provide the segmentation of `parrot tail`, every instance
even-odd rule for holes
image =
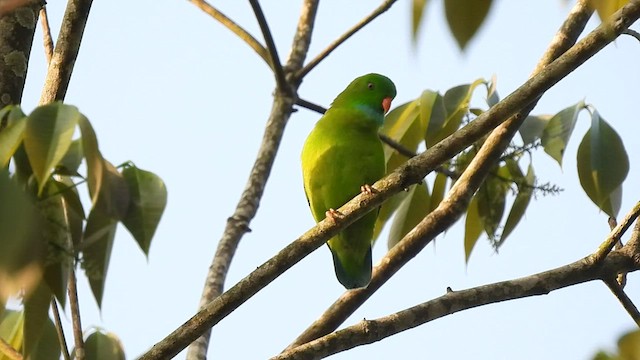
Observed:
[[[372,269],[372,251],[370,246],[362,262],[348,262],[348,264],[344,264],[339,258],[336,252],[332,251],[335,272],[338,280],[346,289],[353,289],[365,287],[368,285],[371,279]]]

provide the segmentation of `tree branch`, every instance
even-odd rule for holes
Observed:
[[[624,291],[622,287],[617,281],[615,275],[603,279],[603,281],[608,287],[614,295],[620,302],[631,317],[635,321],[638,326],[640,326],[640,313],[637,308],[632,301],[627,295]]]
[[[59,35],[49,67],[40,101],[40,104],[45,104],[60,100],[64,100],[69,84],[72,73],[78,54],[84,31],[92,3],[92,0],[69,0],[63,19]]]
[[[207,276],[199,305],[200,310],[206,309],[214,299],[218,298],[222,294],[227,273],[236,250],[243,235],[250,230],[249,225],[256,213],[274,162],[277,151],[283,135],[286,124],[292,112],[299,83],[294,81],[290,76],[287,80],[291,94],[281,91],[276,91],[270,115],[268,119],[260,148],[244,190],[232,216],[228,218],[224,232],[219,242]],[[186,326],[180,333],[179,340],[169,336],[148,353],[148,358],[166,358],[175,355],[191,342],[197,338],[189,348],[187,355],[188,360],[205,359],[211,332],[213,323],[195,328]],[[305,0],[287,65],[289,71],[296,71],[300,69],[309,47],[314,20],[317,12],[318,0]]]
[[[601,267],[585,259],[551,270],[521,278],[484,285],[461,291],[449,291],[445,295],[390,315],[374,320],[364,320],[354,325],[291,349],[270,359],[272,360],[311,359],[320,359],[358,346],[372,343],[401,332],[454,313],[485,305],[522,298],[548,294],[553,291],[586,282],[606,278],[621,270],[628,271],[640,269],[640,265],[627,255],[620,252],[616,252],[609,255]]]
[[[236,35],[248,45],[264,60],[271,69],[274,68],[270,61],[268,51],[262,44],[243,28],[207,2],[203,0],[188,0],[193,4],[212,17]]]
[[[151,359],[166,358],[174,355],[182,349],[191,341],[217,323],[280,275],[340,231],[395,194],[411,185],[416,184],[442,162],[449,159],[521,109],[535,101],[540,95],[574,70],[612,41],[626,28],[640,17],[640,1],[635,0],[629,3],[613,16],[613,20],[605,26],[600,26],[560,57],[522,85],[511,94],[467,125],[421,154],[411,159],[407,163],[373,185],[379,192],[372,194],[360,194],[337,210],[346,216],[337,224],[332,221],[322,221],[286,247],[226,292],[205,305],[200,311],[143,355],[140,359]],[[446,229],[447,213],[435,210],[436,216],[430,225],[432,233],[420,233],[414,229],[406,237],[427,237]],[[406,248],[411,242],[406,239],[391,250],[391,252]],[[350,293],[357,293],[363,290],[354,290]]]
[[[623,31],[623,34],[629,35],[633,37],[637,40],[640,41],[640,33],[637,32],[637,31],[630,29],[625,29],[627,30]]]
[[[43,34],[44,48],[47,64],[50,64],[51,60],[53,56],[54,46],[51,33],[48,17],[46,5],[43,5],[40,11],[40,18]]]
[[[72,360],[69,353],[67,344],[66,339],[62,325],[60,316],[56,300],[54,296],[52,296],[51,301],[51,307],[53,315],[56,330],[58,337],[58,339],[63,357],[63,359],[68,360]]]
[[[0,61],[0,110],[8,105],[21,103],[22,96],[26,78],[29,59],[38,18],[39,11],[42,5],[42,1],[26,1],[19,0],[0,5],[0,57],[3,61]],[[0,123],[0,131],[3,127]]]
[[[640,214],[640,202],[638,202],[633,208],[625,217],[620,224],[615,227],[605,241],[601,244],[596,252],[592,255],[591,259],[596,263],[603,260],[606,256],[613,248],[620,239],[621,237],[633,223]]]
[[[339,46],[353,35],[380,15],[387,11],[397,0],[386,0],[369,15],[363,19],[342,35],[332,43],[305,66],[296,75],[296,77],[302,79],[307,74]]]
[[[15,349],[8,343],[2,338],[0,338],[0,354],[1,354],[7,357],[8,359],[13,360],[22,360],[23,358],[22,354]]]
[[[270,58],[270,62],[275,75],[278,89],[288,94],[288,85],[285,79],[284,73],[271,32],[259,3],[258,0],[249,0],[265,40]]]
[[[296,105],[298,105],[312,111],[316,112],[320,114],[324,114],[326,112],[326,108],[323,107],[319,105],[300,98],[298,98],[296,102]]]
[[[68,291],[69,301],[72,319],[73,331],[75,345],[74,356],[77,360],[85,360],[84,343],[78,299],[75,267],[71,265],[68,284]]]
[[[287,349],[295,347],[332,332],[405,264],[419,253],[429,242],[459,219],[467,208],[470,200],[497,160],[509,144],[512,138],[545,89],[539,93],[529,102],[520,107],[520,111],[495,129],[484,142],[482,147],[455,183],[443,201],[395,246],[390,250],[375,268],[370,284],[367,288],[346,292],[297,338]],[[581,0],[573,9],[553,40],[535,70],[534,75],[544,75],[544,66],[559,56],[573,45],[586,24],[592,12],[586,0]],[[526,84],[495,106],[500,106],[527,85]],[[483,114],[465,128],[484,118]],[[528,83],[539,77],[533,76]],[[442,142],[431,148],[437,148]],[[488,112],[492,112],[495,108],[491,108]],[[587,38],[594,36],[593,32]]]

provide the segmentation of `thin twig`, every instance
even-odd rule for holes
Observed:
[[[319,105],[300,98],[299,97],[296,101],[296,105],[298,105],[312,111],[314,111],[318,113],[323,114],[325,113],[327,109]]]
[[[323,220],[244,278],[223,294],[204,305],[199,312],[141,356],[141,360],[168,358],[175,355],[198,336],[212,327],[287,270],[349,225],[407,187],[418,183],[437,166],[469,146],[521,109],[535,101],[539,96],[576,69],[611,42],[626,28],[640,17],[640,0],[629,3],[614,15],[614,19],[605,26],[601,25],[538,74],[530,79],[500,102],[479,116],[473,121],[418,156],[411,159],[392,173],[372,185],[378,192],[371,194],[360,194],[338,209],[345,216],[338,222]],[[441,227],[437,222],[432,226],[435,231],[443,232],[446,227],[446,223]],[[392,250],[401,248],[404,246],[395,246]],[[352,294],[362,290],[352,290]],[[395,272],[398,268],[389,271]]]
[[[635,321],[638,326],[640,326],[640,313],[637,308],[633,302],[624,291],[622,286],[618,282],[614,276],[603,279],[603,281],[611,291],[614,295],[620,302],[631,317]],[[627,273],[626,271],[623,273]]]
[[[68,285],[68,291],[70,310],[72,318],[72,323],[75,346],[75,359],[80,360],[85,359],[84,343],[81,320],[78,299],[75,267],[71,265],[70,269]]]
[[[286,81],[284,71],[282,67],[272,35],[264,14],[258,1],[259,0],[249,0],[261,30],[266,43],[272,66],[275,76],[277,84],[279,90],[288,93],[289,91],[289,86]]]
[[[8,343],[2,338],[0,338],[0,354],[1,354],[7,357],[8,359],[13,360],[22,360],[23,358],[22,354],[15,349]]]
[[[296,75],[297,78],[301,79],[314,68],[332,52],[339,46],[353,35],[380,15],[387,11],[397,0],[386,0],[369,15],[363,19],[342,35],[333,42],[305,66]]]
[[[607,238],[599,247],[597,251],[593,254],[591,256],[592,261],[596,262],[602,261],[606,256],[614,247],[621,237],[628,229],[633,223],[640,214],[640,202],[638,202],[619,224],[613,229]]]
[[[472,196],[509,143],[523,120],[546,89],[538,93],[529,101],[518,107],[519,112],[514,115],[515,111],[503,118],[509,118],[498,126],[485,140],[482,147],[439,205],[431,212],[393,248],[385,256],[374,269],[371,281],[367,288],[346,292],[341,296],[286,349],[290,349],[318,338],[333,331],[404,265],[416,255],[439,234],[455,223],[463,215]],[[581,0],[573,9],[534,71],[535,75],[527,81],[530,82],[548,72],[564,58],[569,56],[584,45],[585,40],[567,51],[579,36],[592,13],[586,0]],[[464,129],[478,122],[504,104],[513,94],[501,101],[460,130],[450,136],[463,133]],[[442,141],[407,163],[409,164],[443,145]],[[611,30],[600,27],[584,39],[588,39],[598,32]],[[539,71],[547,64],[549,64],[544,72]],[[551,62],[566,51],[557,61]],[[638,6],[638,15],[640,18],[640,6]]]
[[[41,24],[43,32],[44,50],[46,58],[47,64],[50,64],[51,60],[53,56],[54,46],[53,42],[47,13],[47,9],[46,5],[43,5],[40,11],[40,16]]]
[[[250,231],[249,224],[256,214],[280,144],[286,124],[292,112],[295,99],[280,92],[276,92],[271,112],[267,121],[260,148],[247,182],[232,216],[228,218],[227,224],[218,245],[206,278],[205,284],[199,305],[199,309],[205,309],[211,302],[222,294],[227,273],[240,241],[245,233]],[[305,0],[302,9],[287,65],[289,71],[296,71],[301,68],[310,44],[311,34],[315,17],[317,13],[318,0]],[[192,360],[205,359],[211,332],[210,326],[198,331],[193,330],[189,335],[189,339],[183,338],[181,343],[173,344],[169,340],[155,353],[162,354],[174,354],[181,350],[197,337],[187,350],[187,359]],[[297,92],[298,82],[292,81],[289,85],[293,93]],[[160,358],[165,358],[170,355],[161,355]]]
[[[62,22],[58,38],[48,70],[43,90],[39,104],[45,104],[60,100],[64,100],[69,84],[71,76],[78,54],[84,31],[91,7],[92,0],[69,0]]]
[[[620,273],[616,278],[616,280],[619,285],[623,290],[626,285],[627,277],[625,273]],[[611,216],[608,218],[608,222],[610,229],[611,230],[615,230],[614,229],[617,225],[617,221],[615,217]],[[623,248],[623,243],[621,239],[620,240],[619,238],[614,247],[615,250],[619,250],[619,249]]]
[[[62,353],[64,359],[67,360],[71,359],[67,344],[65,335],[60,316],[56,299],[52,296],[51,303],[51,309],[52,309],[55,326],[58,337],[58,339]]]
[[[374,320],[364,320],[358,323],[286,351],[270,360],[319,359],[363,345],[372,343],[440,318],[462,311],[490,304],[534,296],[545,295],[560,289],[609,276],[619,269],[638,270],[638,265],[625,254],[615,253],[606,260],[603,267],[599,267],[584,259],[547,271],[516,279],[494,283],[457,291],[449,291],[444,295],[426,302]]]
[[[273,67],[270,61],[267,49],[255,38],[248,32],[209,3],[203,0],[188,0],[193,4],[212,17],[232,32],[242,40],[250,47],[266,62],[269,67],[273,69]]]
[[[623,34],[629,35],[635,38],[636,38],[636,40],[640,41],[640,33],[634,30],[630,29],[625,29],[627,30],[623,31]]]
[[[382,142],[390,147],[395,150],[402,155],[406,156],[408,158],[412,158],[418,155],[415,152],[408,149],[401,144],[392,139],[388,136],[384,134],[380,133],[377,134]]]

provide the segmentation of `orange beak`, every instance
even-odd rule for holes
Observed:
[[[382,100],[382,105],[385,115],[389,110],[391,105],[392,99],[391,97],[387,97]]]

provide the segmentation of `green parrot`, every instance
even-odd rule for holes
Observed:
[[[334,221],[342,215],[335,210],[360,193],[373,191],[370,185],[384,176],[386,167],[382,144],[378,136],[378,129],[383,123],[385,113],[389,110],[392,100],[396,95],[396,88],[392,81],[383,75],[372,73],[357,78],[349,84],[345,90],[337,96],[327,111],[317,123],[305,142],[301,155],[304,187],[313,217],[318,222],[329,216]],[[335,272],[340,283],[347,289],[366,287],[371,280],[372,261],[371,244],[378,211],[372,211],[326,242],[333,256]]]

